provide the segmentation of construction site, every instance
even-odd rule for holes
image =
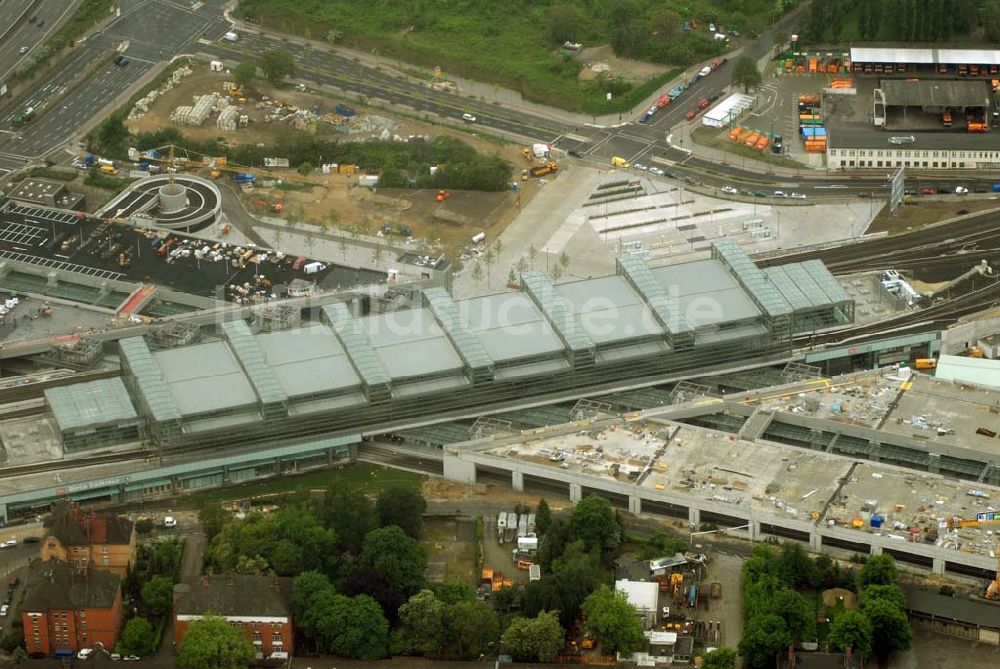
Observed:
[[[814,434],[823,422],[842,439],[850,438],[837,425],[844,421],[896,423],[896,415],[906,410],[892,398],[914,393],[920,400],[929,385],[941,383],[920,375],[904,381],[885,375],[867,378],[855,375],[832,389],[825,385],[796,384],[727,398],[728,410],[705,409],[706,401],[697,399],[616,418],[612,404],[593,403],[580,421],[528,431],[503,431],[445,448],[445,477],[466,482],[510,478],[514,489],[541,492],[567,485],[571,501],[596,491],[627,511],[686,519],[694,531],[706,522],[755,540],[768,535],[808,542],[814,551],[829,550],[838,555],[889,553],[902,563],[936,572],[973,576],[991,575],[997,566],[999,519],[995,504],[1000,494],[1000,475],[984,472],[977,483],[955,480],[942,469],[926,466],[927,459],[945,461],[967,448],[969,459],[976,456],[972,446],[949,447],[937,441],[937,434],[924,435],[924,464],[894,449],[890,439],[872,442],[867,458],[850,457],[838,446],[808,445],[788,437],[776,424],[797,415],[805,405],[814,404]],[[975,390],[966,394],[953,384],[950,400],[936,398],[937,406],[909,419],[916,424],[935,424],[946,414],[962,439],[979,429],[980,447],[995,449],[995,431],[1000,420],[993,414],[984,426]],[[754,411],[745,423],[737,419],[736,405]]]
[[[377,187],[379,170],[362,165],[327,165],[317,156],[314,172],[302,177],[277,155],[274,162],[257,167],[234,165],[231,169],[214,157],[187,155],[189,159],[205,168],[203,177],[218,171],[231,178],[236,172],[253,173],[258,177],[251,192],[245,192],[245,181],[233,184],[246,210],[276,222],[339,229],[355,235],[391,234],[413,239],[414,250],[429,255],[447,254],[454,262],[469,252],[471,237],[484,232],[491,240],[542,185],[535,180],[521,185],[517,192],[451,191],[444,198],[436,191]],[[259,80],[250,87],[240,88],[219,62],[192,61],[174,71],[166,82],[140,99],[133,107],[126,123],[132,132],[152,132],[171,123],[193,141],[212,140],[221,136],[227,143],[281,145],[301,133],[346,141],[424,142],[438,136],[454,136],[485,153],[496,153],[515,165],[523,160],[521,147],[491,143],[458,130],[332,98],[325,93],[300,87],[278,90]]]

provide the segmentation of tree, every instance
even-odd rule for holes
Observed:
[[[1000,42],[1000,0],[990,0],[984,3],[980,11],[980,23],[984,30],[985,35],[990,41],[995,43]]]
[[[603,585],[585,599],[582,608],[586,617],[587,628],[594,634],[606,654],[613,655],[617,653],[630,654],[641,647],[645,639],[641,620],[636,614],[635,608],[630,604],[624,594],[611,589],[607,585]]]
[[[898,578],[898,570],[891,555],[883,554],[877,555],[869,556],[862,567],[858,577],[858,583],[860,589],[870,585],[888,585],[895,584]]]
[[[478,599],[460,601],[450,606],[447,612],[447,618],[449,630],[448,659],[470,660],[478,658],[489,650],[490,644],[495,643],[499,636],[499,622],[495,613],[490,605]]]
[[[406,534],[415,539],[419,539],[422,534],[423,515],[426,511],[427,506],[426,501],[418,490],[414,488],[399,486],[392,486],[385,489],[379,494],[376,504],[376,508],[382,527],[394,525],[402,529]]]
[[[143,656],[152,652],[155,636],[152,626],[146,618],[136,617],[128,621],[121,634],[121,644],[124,654],[132,654]]]
[[[190,622],[187,626],[184,637],[174,662],[183,669],[242,669],[250,666],[255,656],[254,647],[239,628],[231,626],[225,619],[215,616],[207,616],[201,619]]]
[[[335,531],[342,549],[356,556],[360,553],[365,535],[379,526],[379,520],[374,505],[361,489],[348,489],[336,484],[331,484],[326,493],[321,513],[325,525]]]
[[[293,75],[295,71],[295,64],[294,60],[289,52],[282,48],[277,48],[266,51],[261,57],[259,67],[265,77],[270,83],[275,84],[279,83],[286,77]]]
[[[371,661],[385,657],[388,651],[389,625],[382,610],[376,601],[367,595],[360,595],[350,598],[335,594],[335,606],[326,610],[332,614],[324,619],[325,627],[328,633],[327,652],[365,661]]]
[[[607,551],[616,547],[621,539],[621,527],[613,509],[607,499],[597,494],[592,494],[587,496],[575,506],[569,520],[570,535],[575,539],[581,539],[591,548],[600,551]]]
[[[732,77],[732,84],[743,88],[744,92],[748,92],[760,85],[762,81],[762,77],[754,60],[748,57],[741,57],[734,65]]]
[[[12,657],[14,664],[20,664],[28,659],[28,654],[23,646],[17,646],[12,653]]]
[[[737,656],[735,650],[728,648],[718,648],[704,656],[703,659],[702,669],[735,669]]]
[[[883,664],[893,652],[910,649],[912,633],[906,613],[889,599],[876,598],[868,601],[862,612],[870,621],[872,629],[879,632],[872,637],[872,650]]]
[[[681,29],[683,22],[677,12],[667,9],[663,9],[655,12],[650,19],[650,24],[655,35],[660,38],[673,36]]]
[[[410,648],[417,651],[430,658],[439,658],[443,647],[447,632],[446,625],[446,606],[429,590],[424,589],[410,598],[399,610],[399,618],[401,625],[401,631]]]
[[[314,167],[311,162],[305,161],[298,166],[297,171],[303,176],[307,176],[313,171]]]
[[[408,593],[415,593],[420,589],[427,564],[426,556],[421,546],[397,526],[392,525],[387,527],[376,529],[366,535],[358,562],[361,566],[369,568],[383,577],[390,584]]]
[[[870,585],[862,589],[859,594],[859,606],[862,611],[872,602],[876,600],[886,600],[901,610],[905,610],[907,606],[905,596],[902,591],[896,584],[891,585]]]
[[[784,620],[787,630],[795,643],[814,638],[815,632],[815,609],[805,597],[799,593],[788,588],[782,588],[771,598],[772,610]]]
[[[818,587],[819,574],[815,564],[799,543],[787,542],[782,545],[778,560],[778,569],[782,577],[783,582],[793,588]]]
[[[222,530],[226,524],[234,517],[218,503],[207,503],[201,507],[198,513],[198,522],[204,533],[208,542],[212,541]]]
[[[871,622],[861,611],[844,611],[834,619],[830,626],[827,642],[833,649],[843,650],[850,646],[853,654],[863,657],[869,656],[871,652],[873,631]]]
[[[742,638],[738,646],[738,653],[744,658],[749,669],[762,669],[766,667],[773,667],[777,654],[784,651],[792,642],[792,638],[787,629],[784,620],[776,615],[775,614],[749,618]]]
[[[162,615],[170,611],[172,605],[173,589],[173,583],[171,579],[161,576],[153,576],[142,586],[141,593],[141,597],[143,602],[149,611],[157,615]]]
[[[552,523],[552,517],[550,507],[546,500],[542,498],[537,505],[535,522],[536,530],[539,535],[545,535]]]
[[[533,619],[515,617],[503,635],[502,640],[505,649],[518,661],[526,661],[553,662],[565,641],[565,631],[559,622],[557,612],[543,612]]]
[[[256,77],[257,73],[257,67],[252,63],[244,62],[237,65],[232,71],[232,75],[236,84],[242,88],[249,86]]]
[[[577,41],[579,37],[581,18],[579,9],[574,4],[557,4],[549,7],[549,33],[552,41],[560,45],[567,41]]]
[[[326,41],[331,44],[334,44],[338,41],[343,37],[342,31],[336,29],[332,29],[327,32],[325,37]]]

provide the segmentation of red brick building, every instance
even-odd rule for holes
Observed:
[[[85,514],[76,503],[61,501],[55,504],[44,523],[44,534],[39,554],[43,561],[57,560],[77,567],[102,570],[124,575],[136,559],[136,543],[134,523],[126,518],[109,514]]]
[[[246,636],[254,645],[258,659],[287,659],[293,653],[292,614],[292,579],[249,575],[205,576],[198,580],[181,583],[174,586],[174,641],[177,648],[181,647],[187,625],[208,615],[222,616],[231,624],[240,626]]]
[[[21,609],[26,648],[28,653],[54,654],[58,651],[76,651],[82,648],[91,648],[99,642],[107,649],[113,649],[117,639],[122,611],[121,578],[118,574],[90,569],[80,569],[58,561],[32,563],[25,587],[27,594]]]

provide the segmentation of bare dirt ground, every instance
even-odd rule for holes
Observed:
[[[647,63],[620,57],[615,55],[610,45],[602,45],[583,49],[577,57],[585,66],[579,74],[579,79],[583,81],[596,79],[601,71],[605,71],[608,77],[620,76],[625,80],[632,83],[643,83],[656,76],[672,68],[668,65]]]
[[[452,583],[475,587],[478,581],[476,571],[476,541],[475,522],[471,520],[440,517],[426,519],[424,526],[424,536],[421,542],[427,550],[428,558],[427,579],[435,583]]]
[[[538,181],[520,182],[520,173],[526,164],[521,154],[522,147],[511,143],[500,144],[457,129],[418,121],[362,105],[349,104],[359,113],[353,122],[356,127],[372,127],[367,131],[345,133],[330,123],[319,121],[294,127],[288,122],[264,123],[265,112],[257,106],[265,96],[302,109],[322,108],[324,120],[341,120],[332,113],[337,99],[318,92],[276,89],[266,84],[255,84],[241,110],[250,120],[249,127],[233,131],[219,130],[211,116],[201,127],[178,126],[186,136],[199,140],[218,138],[234,143],[280,144],[303,132],[330,139],[359,140],[379,138],[384,127],[393,136],[421,135],[431,138],[442,135],[457,137],[483,153],[497,153],[512,164],[511,180],[521,183],[519,193],[503,192],[452,191],[444,202],[437,203],[434,190],[379,189],[377,193],[357,187],[355,176],[311,174],[309,178],[319,187],[302,190],[286,190],[257,188],[243,199],[248,210],[258,214],[289,216],[301,221],[372,234],[387,223],[394,229],[404,226],[412,229],[414,237],[436,250],[442,250],[456,259],[475,233],[485,232],[490,240],[501,232],[524,204],[539,190]],[[192,104],[194,96],[223,91],[222,83],[233,78],[225,73],[211,72],[201,64],[196,64],[194,73],[154,101],[143,117],[126,121],[132,132],[148,132],[170,124],[170,113],[176,106]],[[282,204],[282,213],[277,214],[272,206],[277,203]]]
[[[867,233],[886,232],[894,234],[918,229],[926,225],[942,221],[959,215],[998,208],[1000,203],[993,199],[983,200],[963,199],[954,201],[925,201],[904,205],[894,217],[890,212],[888,207],[884,207],[866,231]]]

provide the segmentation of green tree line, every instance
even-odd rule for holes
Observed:
[[[147,133],[131,133],[124,124],[124,112],[117,112],[109,117],[88,135],[88,149],[94,153],[111,158],[126,159],[130,147],[143,151],[174,144],[198,154],[227,157],[231,162],[251,167],[262,167],[265,157],[279,156],[288,158],[292,167],[325,163],[356,164],[363,168],[380,170],[380,185],[387,187],[410,188],[439,188],[461,190],[500,191],[510,188],[513,166],[498,155],[488,155],[477,152],[472,146],[455,138],[440,135],[428,141],[395,142],[389,141],[343,142],[318,138],[304,133],[296,133],[282,139],[280,145],[224,144],[215,139],[198,142],[185,137],[177,128],[169,127]],[[429,173],[431,166],[443,166],[434,174]]]

